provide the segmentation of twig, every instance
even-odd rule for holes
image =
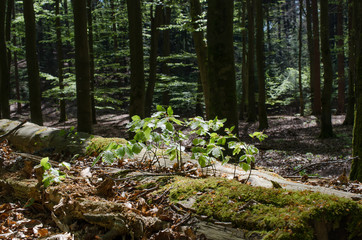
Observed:
[[[316,163],[311,164],[297,170],[291,173],[291,175],[293,175],[302,171],[308,168],[319,165],[335,163],[341,163],[353,160],[354,159],[359,158],[357,157],[353,157],[343,160],[332,160]]]
[[[22,122],[14,128],[9,131],[6,133],[2,135],[0,135],[0,141],[1,141],[9,135],[23,126],[27,121],[28,120],[25,120]]]

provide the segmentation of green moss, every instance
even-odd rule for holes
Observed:
[[[362,205],[347,199],[306,191],[290,191],[275,189],[268,189],[260,187],[252,187],[233,180],[229,180],[222,178],[192,179],[184,178],[179,177],[174,183],[171,183],[170,200],[175,201],[184,200],[192,196],[197,196],[197,200],[194,206],[198,214],[206,215],[221,221],[231,221],[238,227],[252,231],[266,231],[265,235],[265,239],[314,239],[313,221],[325,219],[329,223],[336,225],[343,219],[348,218],[347,229],[351,235],[355,235],[362,234]]]
[[[113,142],[117,143],[118,144],[124,144],[128,141],[122,138],[109,138],[97,137],[93,137],[89,142],[86,152],[87,155],[97,155],[106,149],[109,144]]]

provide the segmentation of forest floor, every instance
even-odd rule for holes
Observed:
[[[260,153],[255,166],[266,168],[284,177],[290,177],[307,174],[311,177],[316,176],[333,178],[343,173],[344,169],[348,174],[352,161],[351,157],[352,147],[352,126],[343,125],[344,115],[335,115],[332,117],[333,129],[335,134],[335,138],[323,139],[318,138],[320,131],[319,120],[313,116],[308,116],[304,117],[298,116],[279,115],[268,117],[269,123],[269,128],[263,132],[269,136],[261,143],[250,138],[249,134],[257,131],[258,123],[248,123],[241,121],[239,124],[239,134],[241,140],[249,143],[253,143],[259,148]],[[94,135],[98,135],[104,137],[111,137],[128,138],[127,128],[128,118],[128,114],[105,114],[97,118],[97,124],[94,125]],[[62,129],[68,129],[77,125],[76,118],[70,118],[65,123],[58,123],[58,113],[53,109],[45,109],[44,116],[44,125],[50,127],[54,127]],[[28,118],[26,113],[19,118],[21,119]]]
[[[257,123],[252,124],[241,122],[239,126],[239,134],[242,141],[255,144],[261,150],[256,162],[257,168],[273,172],[296,181],[302,181],[307,184],[322,186],[355,193],[362,194],[362,185],[356,182],[341,181],[344,172],[349,173],[351,162],[352,127],[343,125],[344,116],[333,116],[333,126],[336,137],[329,139],[319,139],[319,120],[312,116],[303,117],[297,116],[279,115],[269,117],[269,128],[264,133],[268,135],[267,139],[260,143],[252,139],[248,135],[253,132],[257,131]],[[90,181],[74,181],[70,179],[65,182],[66,186],[58,188],[58,194],[66,194],[70,200],[84,196],[95,200],[100,204],[106,196],[99,197],[92,194],[101,195],[107,194],[106,199],[116,202],[121,201],[134,212],[139,213],[149,217],[153,216],[162,219],[173,222],[172,226],[164,231],[152,236],[152,239],[167,239],[164,237],[171,235],[175,237],[178,233],[174,231],[185,219],[189,220],[189,214],[179,214],[177,206],[162,200],[160,204],[152,205],[145,204],[143,197],[147,195],[157,202],[160,198],[164,199],[165,191],[152,196],[151,192],[160,188],[157,179],[155,188],[153,181],[150,188],[143,189],[139,186],[146,184],[141,181],[137,181],[127,175],[122,179],[131,179],[126,182],[118,182],[114,186],[118,191],[109,193],[100,190],[99,180],[114,173],[105,171],[101,168],[96,168]],[[63,232],[68,232],[57,222],[55,217],[49,218],[49,212],[40,204],[35,204],[30,207],[24,207],[24,203],[9,201],[5,195],[1,193],[0,218],[4,219],[0,233],[3,239],[12,239],[5,236],[21,236],[21,232],[27,236],[40,237],[58,233],[62,235],[63,239],[72,239]],[[127,138],[126,124],[128,123],[128,114],[104,114],[97,119],[98,123],[94,125],[94,134],[105,137],[114,137]],[[66,123],[58,123],[58,113],[54,109],[46,108],[44,112],[44,126],[66,129],[75,127],[77,123],[75,118],[70,118]],[[73,161],[70,176],[81,176],[85,167],[90,166],[93,160],[81,158]],[[99,232],[98,228],[92,232],[92,225],[85,225],[80,220],[79,225],[71,226],[84,238],[88,231],[90,239],[108,232]],[[122,168],[131,169],[146,169],[145,166],[139,166],[130,161],[120,162]],[[192,237],[195,233],[187,228],[182,234],[190,239],[203,239],[201,235],[196,238]],[[27,119],[29,115],[25,113],[13,117],[21,120]],[[167,204],[172,207],[170,212],[161,212],[155,209],[164,209]],[[2,152],[7,154],[12,152],[4,144]],[[15,157],[9,157],[9,163],[14,162]],[[197,177],[199,173],[193,170],[193,177]],[[189,165],[190,169],[195,169],[195,165]]]

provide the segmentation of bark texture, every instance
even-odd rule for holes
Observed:
[[[333,78],[333,72],[331,54],[329,44],[329,30],[328,7],[328,1],[321,1],[321,10],[320,8],[321,16],[321,41],[322,59],[324,70],[324,85],[322,95],[322,103],[321,126],[321,130],[320,137],[325,138],[334,137],[332,126],[331,115],[331,101]]]
[[[230,0],[212,0],[208,2],[207,32],[208,48],[208,69],[210,85],[210,107],[209,109],[211,118],[217,117],[220,119],[227,118],[226,127],[235,126],[235,133],[238,134],[238,116],[237,111],[236,88],[234,58],[233,35],[233,17],[234,1]]]
[[[130,66],[131,70],[131,79],[130,77],[131,85],[130,108],[129,110],[130,116],[137,115],[143,118],[144,116],[145,89],[144,72],[143,50],[142,27],[142,23],[141,0],[127,0],[127,5],[129,24],[130,50],[131,58],[131,62]]]
[[[74,22],[75,55],[76,80],[77,96],[77,115],[78,131],[89,133],[93,132],[92,131],[92,116],[90,84],[90,62],[88,42],[87,33],[87,17],[86,0],[78,0],[73,2]]]
[[[43,125],[43,121],[41,109],[41,89],[39,73],[39,68],[38,57],[36,47],[36,34],[35,15],[33,5],[33,0],[23,0],[24,11],[25,31],[26,56],[28,75],[29,93],[30,107],[31,117],[31,121],[39,125]]]

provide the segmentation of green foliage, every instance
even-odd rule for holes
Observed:
[[[102,157],[102,161],[111,164],[118,158],[130,157],[131,158],[138,154],[144,149],[145,151],[143,158],[148,154],[153,162],[160,162],[157,153],[159,149],[166,149],[166,151],[162,151],[162,155],[165,154],[171,160],[176,160],[180,168],[182,165],[182,153],[185,152],[185,146],[183,146],[183,142],[192,136],[196,136],[192,142],[192,159],[197,159],[199,164],[202,168],[212,165],[217,160],[221,160],[223,164],[236,157],[239,164],[245,171],[251,170],[251,162],[255,162],[255,157],[258,153],[258,149],[255,146],[239,141],[235,134],[231,133],[235,127],[223,129],[225,120],[220,120],[216,118],[212,120],[205,120],[201,117],[197,117],[191,118],[187,121],[181,121],[175,117],[172,107],[164,108],[163,106],[157,105],[157,112],[150,117],[142,119],[138,116],[133,116],[131,121],[127,126],[130,131],[134,133],[134,139],[121,146],[112,141],[105,150],[93,161],[94,166]],[[261,132],[251,133],[251,137],[256,137],[261,141],[268,137]],[[227,155],[225,157],[226,147],[233,150],[231,156]],[[185,128],[184,132],[177,128]]]
[[[67,174],[59,170],[59,168],[53,168],[50,162],[48,157],[45,158],[42,158],[40,163],[38,166],[38,167],[42,167],[44,171],[42,181],[45,188],[46,188],[52,184],[53,183],[59,183],[66,178]],[[70,170],[70,164],[66,162],[63,162],[59,164],[59,167],[64,167],[69,170]]]

